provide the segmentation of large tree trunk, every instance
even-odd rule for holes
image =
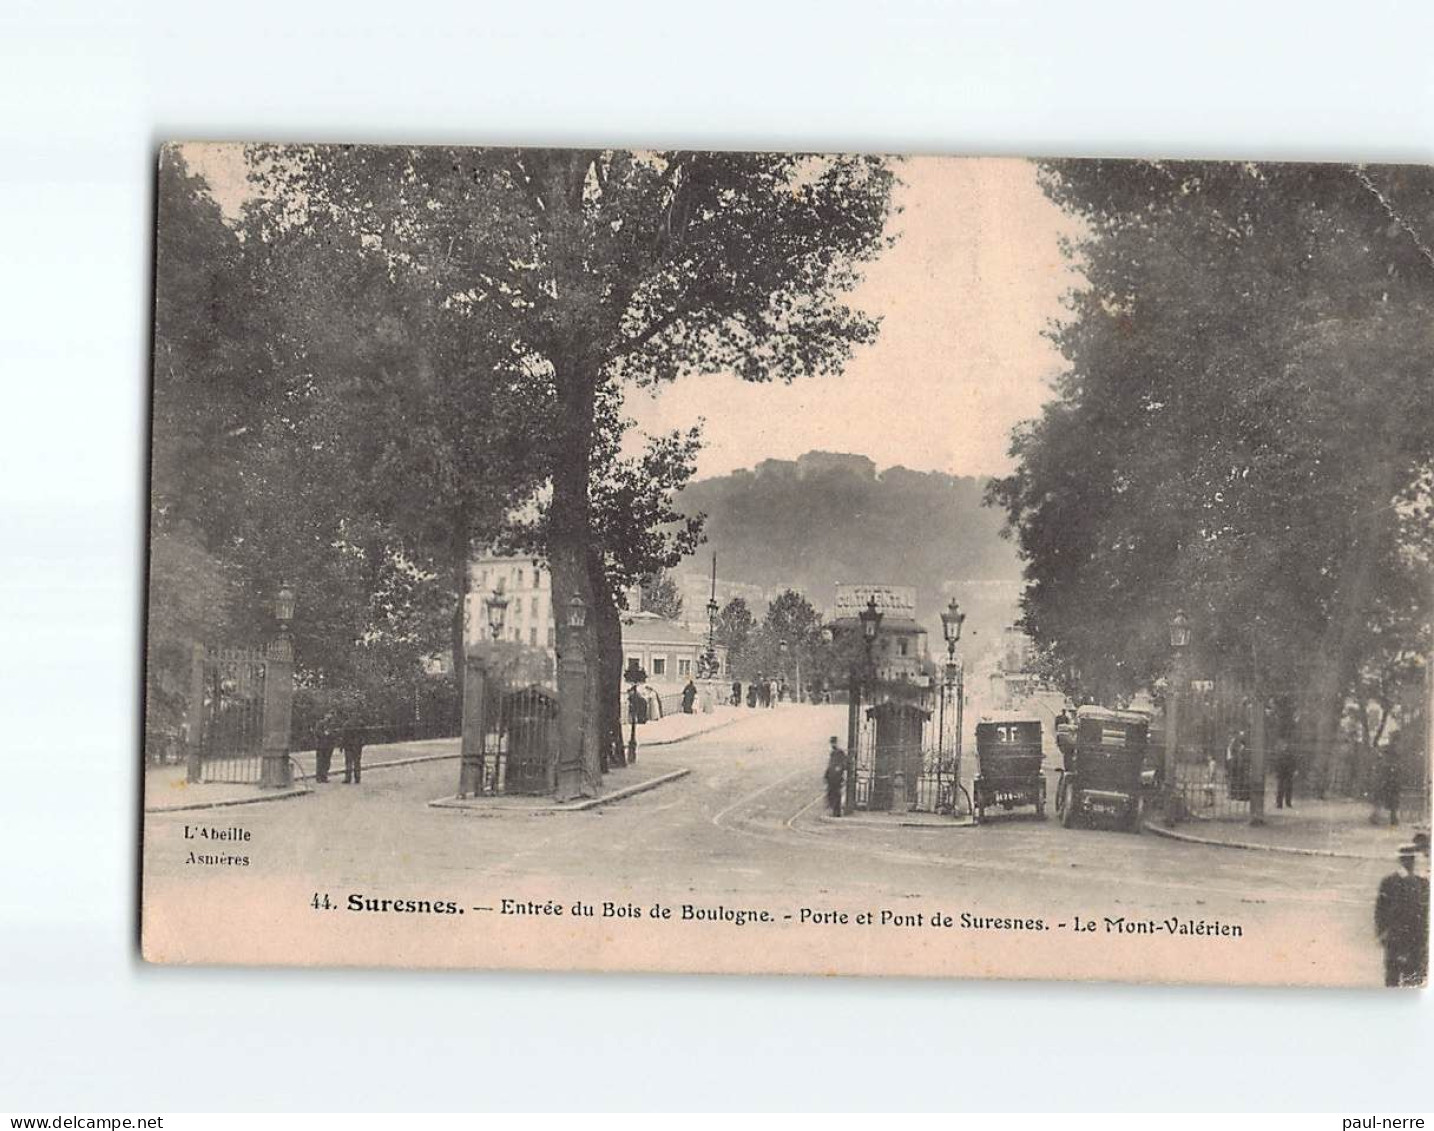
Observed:
[[[590,485],[594,393],[591,378],[575,365],[555,365],[566,442],[561,445],[554,463],[548,553],[552,577],[552,599],[557,631],[560,696],[569,699],[560,706],[568,722],[559,756],[557,795],[559,800],[596,797],[601,789],[600,651],[596,631],[600,598],[592,582],[590,563],[594,540],[591,524]],[[584,629],[569,628],[565,612],[576,593],[590,612]],[[563,674],[576,659],[584,664],[581,682]]]
[[[626,763],[621,721],[622,669],[622,636],[620,615],[611,593],[611,587],[604,574],[601,554],[593,554],[590,560],[590,569],[597,601],[595,612],[597,633],[599,698],[599,725],[600,759],[603,770]]]

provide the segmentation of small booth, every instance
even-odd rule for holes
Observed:
[[[913,703],[885,702],[867,709],[866,716],[874,727],[872,788],[867,808],[882,811],[910,809],[916,805],[920,779],[923,773],[925,732],[931,717],[931,711]]]

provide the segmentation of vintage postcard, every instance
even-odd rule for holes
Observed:
[[[151,962],[918,976],[1417,987],[1427,980],[1434,433],[1434,170],[1416,167],[1255,162],[971,159],[834,154],[229,144],[166,145],[158,159],[142,874],[142,951]]]

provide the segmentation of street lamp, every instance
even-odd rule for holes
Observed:
[[[789,654],[789,642],[785,639],[779,640],[780,668],[781,679],[785,681],[787,677],[787,658]]]
[[[853,689],[849,714],[849,738],[847,784],[847,812],[854,811],[856,802],[856,772],[857,747],[859,740],[859,715],[863,688],[856,687],[857,681],[853,680]],[[866,605],[858,614],[865,650],[865,670],[863,683],[875,683],[875,674],[872,656],[874,643],[877,637],[884,614],[877,608],[874,596],[870,596]]]
[[[492,639],[496,641],[500,639],[504,624],[508,599],[501,588],[497,588],[485,601]]]
[[[941,763],[944,756],[944,720],[946,703],[957,680],[964,675],[956,663],[955,648],[960,638],[966,614],[961,610],[958,602],[954,596],[941,614],[943,635],[947,646],[948,658],[945,666],[939,718],[937,767],[938,765],[938,799],[941,792]],[[957,690],[956,744],[955,785],[960,786],[960,758],[962,742],[962,721],[964,693],[964,678]]]
[[[1190,641],[1190,622],[1183,610],[1177,610],[1169,625],[1169,642],[1172,653],[1172,672],[1166,704],[1166,747],[1164,752],[1165,800],[1165,818],[1167,826],[1173,826],[1179,818],[1181,805],[1178,791],[1177,766],[1179,710],[1185,675],[1185,653]]]
[[[715,596],[715,578],[714,580],[714,592],[706,605],[709,623],[709,629],[706,650],[703,657],[703,664],[707,678],[715,679],[719,674],[719,665],[715,645],[715,625],[719,610],[719,606]]]
[[[640,700],[636,688],[647,679],[645,670],[639,664],[635,656],[629,658],[628,664],[623,673],[623,677],[630,687],[628,699],[629,705],[630,737],[627,752],[627,761],[629,765],[635,763],[637,751],[636,737],[637,707]]]

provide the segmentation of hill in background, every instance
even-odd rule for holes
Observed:
[[[916,587],[919,617],[932,631],[931,649],[939,651],[939,611],[954,594],[968,613],[967,636],[991,638],[1016,618],[1022,568],[1012,544],[999,536],[1004,514],[982,505],[986,479],[913,471],[898,466],[880,472],[866,456],[812,451],[796,460],[765,460],[753,469],[694,482],[682,492],[678,504],[687,514],[705,513],[707,543],[677,569],[690,615],[707,598],[701,583],[716,552],[719,577],[763,613],[757,591],[769,598],[786,587],[797,589],[824,613],[829,609],[837,582],[876,582]]]

